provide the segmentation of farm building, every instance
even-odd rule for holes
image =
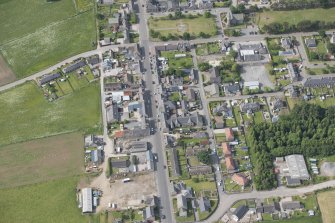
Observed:
[[[286,155],[285,160],[286,162],[289,170],[289,174],[292,179],[308,180],[310,178],[305,162],[303,155],[298,154],[295,154],[287,156]]]
[[[93,211],[93,199],[92,188],[83,188],[82,191],[82,212],[85,213],[92,213]]]

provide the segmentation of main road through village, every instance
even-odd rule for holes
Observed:
[[[157,153],[158,159],[156,170],[156,180],[158,192],[160,198],[161,210],[161,215],[165,215],[165,219],[161,222],[174,223],[175,221],[172,204],[170,199],[169,182],[167,170],[164,168],[166,160],[164,149],[165,147],[163,138],[164,136],[161,130],[164,128],[164,119],[160,109],[163,105],[162,99],[154,93],[159,92],[161,88],[159,84],[156,68],[152,64],[150,57],[150,52],[154,52],[154,46],[166,44],[166,42],[150,42],[147,23],[149,15],[141,5],[145,4],[144,0],[140,0],[138,15],[139,19],[139,24],[140,44],[143,58],[142,63],[145,72],[144,76],[146,89],[149,93],[149,97],[144,98],[145,102],[149,104],[145,109],[152,111],[146,111],[149,115],[147,118],[155,121],[155,134],[149,137],[155,153]],[[298,195],[326,188],[335,186],[335,180],[332,180],[318,184],[300,188],[290,188],[282,187],[269,191],[254,191],[245,193],[231,194],[226,194],[221,187],[218,188],[219,200],[218,206],[212,215],[206,220],[201,222],[211,223],[220,219],[237,200],[246,199],[258,198],[262,199],[270,197],[280,197]],[[96,54],[100,55],[107,50],[113,49],[119,46],[130,46],[134,44],[122,44],[103,47],[99,47],[94,50],[82,53],[66,59],[44,70],[27,77],[0,87],[0,91],[4,91],[29,81],[34,80],[43,75],[51,72],[57,68],[76,59],[90,56]],[[107,144],[108,149],[107,154],[113,153],[112,143],[107,134],[107,128],[106,113],[103,106],[104,94],[102,86],[101,91],[101,98],[104,132],[104,139]],[[250,36],[233,37],[228,40],[233,41],[257,41],[264,40],[265,37],[273,37],[264,35],[254,35]],[[223,40],[222,35],[217,37],[206,39],[191,40],[189,44],[196,44]],[[108,181],[103,173],[94,182],[95,184],[108,186]],[[309,67],[313,66],[308,62],[305,50],[298,48],[301,55],[304,66]],[[223,97],[206,99],[205,97],[202,97],[206,104],[211,101],[237,99],[236,97]],[[282,95],[282,92],[261,94],[258,96],[275,96]],[[293,33],[292,35],[300,39],[302,35],[309,35],[315,33]],[[206,110],[204,115],[209,119],[209,112]],[[335,76],[335,74],[329,75],[321,75],[318,77]],[[215,175],[218,178],[220,174],[216,171]],[[103,86],[103,75],[100,82]],[[203,92],[199,83],[200,93]],[[168,43],[177,43],[177,41],[171,41]],[[305,73],[304,78],[309,77]],[[240,96],[242,98],[251,96]],[[206,129],[211,132],[210,128]],[[157,122],[158,118],[161,121]],[[196,65],[196,58],[194,62]]]

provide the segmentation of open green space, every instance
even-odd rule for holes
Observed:
[[[92,10],[73,17],[49,24],[48,26],[41,28],[30,34],[6,43],[0,46],[0,52],[3,56],[18,78],[22,78],[59,62],[68,57],[93,49],[96,41],[96,37],[95,18]],[[26,21],[26,19],[22,19],[22,21]]]
[[[88,222],[90,217],[82,215],[80,210],[77,206],[75,191],[78,180],[78,177],[73,177],[71,178],[65,178],[32,185],[18,187],[5,189],[0,190],[0,207],[1,222],[11,223],[24,222],[44,223],[65,222],[77,223]]]
[[[161,56],[167,58],[168,60],[168,62],[169,68],[174,69],[183,69],[192,68],[193,66],[193,62],[192,57],[190,54],[186,54],[186,56],[184,57],[176,57],[175,55],[181,54],[177,51],[162,51],[161,54]]]
[[[86,11],[92,8],[93,6],[94,1],[92,0],[75,0],[76,7],[77,11],[81,12]]]
[[[195,18],[172,19],[174,20],[166,19],[165,17],[164,19],[160,18],[150,18],[148,21],[149,30],[150,29],[160,33],[160,35],[164,36],[168,36],[169,34],[174,35],[181,35],[186,32],[189,33],[193,36],[198,36],[202,32],[211,36],[216,35],[217,31],[216,23],[215,22],[214,17],[207,18],[203,16],[199,16]],[[206,29],[203,28],[206,27]]]
[[[327,22],[333,22],[335,19],[335,8],[331,8],[327,9],[317,8],[319,9],[310,9],[286,11],[265,11],[261,13],[258,14],[259,16],[258,24],[262,27],[271,23],[276,22],[282,23],[286,22],[290,24],[296,24],[304,20],[310,20],[315,21],[315,20]]]
[[[23,143],[13,144],[6,146],[0,147],[0,188],[8,187],[12,187],[46,181],[52,179],[76,175],[82,172],[83,166],[83,136],[78,133],[71,133],[69,134],[65,134],[29,141]]]
[[[264,223],[318,223],[322,222],[321,216],[313,216],[309,217],[306,217],[294,218],[286,220],[279,220],[261,221]]]
[[[73,2],[68,0],[55,1],[27,0],[2,0],[0,3],[0,45],[4,44],[4,43],[24,36],[34,32],[41,28],[60,21],[72,16],[75,15],[76,11]],[[81,1],[83,0],[76,0]]]
[[[57,134],[76,131],[87,132],[101,132],[100,88],[98,83],[93,83],[59,100],[53,102],[49,102],[44,98],[41,90],[32,82],[24,84],[0,94],[0,121],[1,125],[0,132],[0,145],[4,145]]]

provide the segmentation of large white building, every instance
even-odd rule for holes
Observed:
[[[292,179],[306,180],[310,179],[310,176],[307,169],[303,155],[298,154],[295,154],[291,155],[285,156],[285,160],[288,168],[289,174]]]
[[[82,212],[85,213],[89,213],[93,212],[93,199],[92,188],[83,188],[82,191]]]

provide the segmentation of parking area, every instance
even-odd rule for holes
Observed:
[[[261,86],[261,88],[267,87],[274,88],[274,86],[270,79],[269,78],[268,73],[264,65],[243,65],[243,70],[242,68],[241,76],[245,82],[252,81],[259,81]]]

